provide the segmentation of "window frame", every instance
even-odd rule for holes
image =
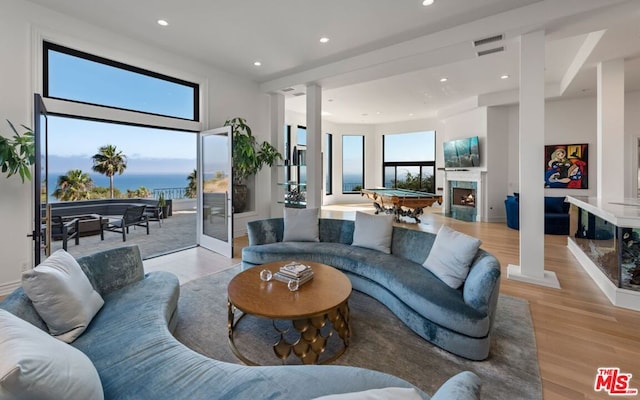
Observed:
[[[326,171],[322,171],[325,173],[325,183],[324,187],[325,191],[325,195],[332,195],[333,193],[333,138],[333,134],[329,133],[325,133],[325,154],[326,158],[325,165]]]
[[[394,181],[397,182],[397,173],[398,167],[419,167],[420,175],[420,182],[422,182],[423,172],[423,167],[429,167],[433,168],[434,184],[434,194],[437,190],[437,177],[436,154],[434,154],[434,161],[385,161],[385,150],[386,145],[384,137],[402,134],[419,133],[417,132],[403,132],[386,135],[382,135],[382,182],[384,187],[386,182],[385,177],[385,172],[387,167],[394,168]],[[433,129],[434,151],[435,153],[435,146],[437,143],[436,136],[437,132]],[[430,131],[421,131],[425,133]]]
[[[42,40],[42,86],[43,98],[58,100],[71,103],[82,104],[116,110],[118,110],[179,120],[200,122],[200,84],[173,77],[149,70],[124,63],[54,43],[47,40]],[[120,107],[64,98],[49,95],[49,50],[116,68],[176,84],[185,86],[193,89],[193,118],[184,118],[163,114]]]

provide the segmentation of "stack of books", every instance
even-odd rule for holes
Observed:
[[[307,282],[313,278],[313,271],[310,266],[298,263],[290,263],[281,267],[280,267],[279,271],[274,274],[274,278],[279,281],[287,283],[291,280],[297,280],[299,286]]]

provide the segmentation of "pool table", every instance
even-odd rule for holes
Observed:
[[[419,215],[423,214],[423,208],[430,206],[436,202],[442,205],[442,196],[431,193],[402,189],[379,188],[377,189],[361,189],[361,195],[373,200],[376,213],[383,212],[387,214],[394,214],[397,222],[399,222],[401,216],[407,216],[415,219],[416,223],[420,223]]]

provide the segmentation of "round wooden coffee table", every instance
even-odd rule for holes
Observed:
[[[352,288],[350,281],[342,272],[328,265],[305,261],[297,261],[311,267],[314,273],[314,278],[299,287],[298,291],[290,292],[286,283],[275,280],[265,282],[260,279],[260,272],[264,269],[269,269],[273,274],[290,261],[281,261],[254,267],[240,273],[231,280],[228,286],[228,338],[231,349],[238,358],[248,365],[259,365],[243,355],[237,348],[234,341],[234,334],[236,326],[247,314],[272,320],[272,325],[279,335],[279,339],[273,346],[274,353],[284,364],[292,352],[303,364],[314,364],[331,362],[343,354],[349,344],[351,334],[348,301]],[[330,357],[320,361],[320,355],[325,352],[328,339],[335,334],[339,335],[341,347]],[[296,340],[284,337],[289,328],[278,327],[276,321],[291,320],[291,324],[296,333]],[[240,311],[241,315],[236,319],[236,311]]]

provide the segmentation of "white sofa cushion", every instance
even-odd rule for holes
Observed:
[[[313,400],[422,400],[422,397],[415,389],[411,388],[387,387],[389,388],[373,389],[356,392],[330,395],[318,397]]]
[[[319,241],[319,208],[299,209],[284,207],[284,227],[283,242],[292,241],[317,242]]]
[[[362,247],[368,248],[390,254],[393,229],[393,215],[373,215],[366,213],[357,211],[354,226],[354,231],[352,245]]]
[[[451,229],[443,225],[439,231],[429,254],[422,265],[429,270],[441,280],[449,286],[455,289],[459,288],[464,282],[469,272],[470,266],[481,244],[479,239],[464,234]]]
[[[0,379],[0,399],[24,399],[55,400],[61,399],[76,400],[102,400],[104,396],[100,378],[93,364],[85,354],[75,348],[52,337],[45,332],[25,321],[0,308]]]
[[[22,286],[40,316],[45,322],[51,334],[61,340],[70,343],[82,334],[93,318],[103,305],[104,301],[94,289],[78,263],[70,254],[63,250],[58,250],[34,269],[26,271],[22,274]]]

